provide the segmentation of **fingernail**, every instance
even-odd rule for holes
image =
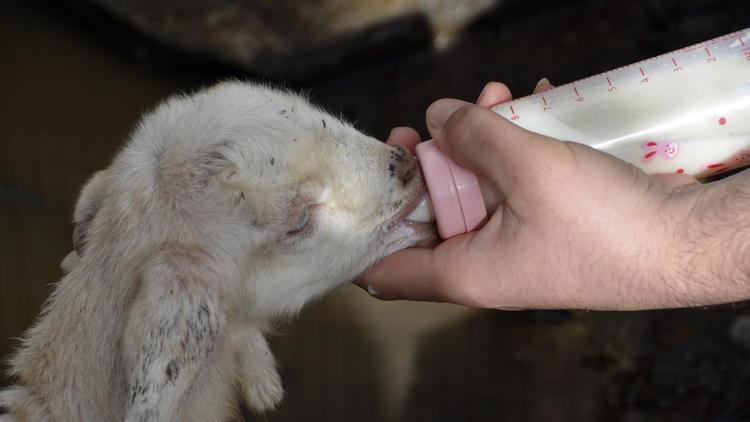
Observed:
[[[440,130],[445,124],[453,113],[460,108],[468,104],[466,102],[454,99],[442,99],[433,103],[427,110],[427,122],[429,126]]]
[[[539,88],[540,86],[545,85],[550,85],[550,84],[549,80],[545,77],[539,80],[534,89],[535,90]]]
[[[378,296],[378,292],[372,287],[368,285],[367,288],[367,292],[372,296]]]

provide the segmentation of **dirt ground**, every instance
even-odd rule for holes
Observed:
[[[477,16],[447,47],[436,51],[425,42],[395,43],[366,61],[362,56],[350,63],[328,62],[285,78],[269,72],[261,76],[240,66],[164,49],[128,32],[107,33],[107,25],[95,24],[79,13],[45,2],[8,0],[0,5],[0,125],[4,152],[0,156],[0,358],[9,355],[16,340],[33,321],[60,272],[57,265],[70,249],[72,208],[79,188],[94,171],[105,167],[142,112],[170,94],[191,90],[228,77],[258,78],[309,92],[313,100],[352,121],[365,132],[383,140],[393,126],[410,125],[424,134],[424,110],[434,99],[446,96],[473,99],[487,80],[504,80],[517,94],[526,94],[543,75],[555,83],[564,83],[750,26],[750,7],[745,0],[676,0],[555,2],[551,1],[504,1]],[[750,350],[729,336],[730,327],[741,317],[750,318],[750,309],[744,303],[705,309],[623,313],[587,312],[512,312],[471,311],[448,305],[377,302],[349,285],[309,308],[273,342],[288,395],[277,412],[259,417],[247,414],[248,420],[287,421],[604,421],[750,421]],[[0,378],[0,387],[11,382],[8,378]]]

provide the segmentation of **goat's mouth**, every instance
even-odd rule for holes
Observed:
[[[411,226],[422,225],[433,225],[435,221],[431,203],[429,197],[425,191],[420,195],[419,195],[405,207],[404,213],[408,213],[401,219],[403,223]]]
[[[409,197],[406,205],[401,208],[389,225],[389,230],[393,230],[399,227],[403,227],[410,228],[417,232],[423,232],[434,231],[434,225],[435,219],[427,192],[425,188],[422,187],[415,190]]]
[[[425,185],[418,181],[412,186],[408,195],[403,201],[406,205],[399,207],[386,226],[386,241],[389,245],[389,253],[411,247],[434,247],[439,240]]]

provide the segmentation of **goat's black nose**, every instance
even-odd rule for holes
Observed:
[[[396,177],[405,185],[413,178],[417,171],[418,166],[416,158],[404,147],[400,145],[396,145],[391,151],[389,167],[389,172],[392,177]]]

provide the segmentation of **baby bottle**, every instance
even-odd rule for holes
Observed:
[[[581,80],[495,106],[492,110],[512,122],[528,130],[558,139],[586,144],[639,167],[649,174],[673,173],[707,177],[750,164],[750,28]],[[416,151],[423,171],[439,234],[444,239],[474,230],[482,224],[487,214],[487,206],[495,206],[483,196],[477,176],[446,158],[431,140],[418,145]]]

